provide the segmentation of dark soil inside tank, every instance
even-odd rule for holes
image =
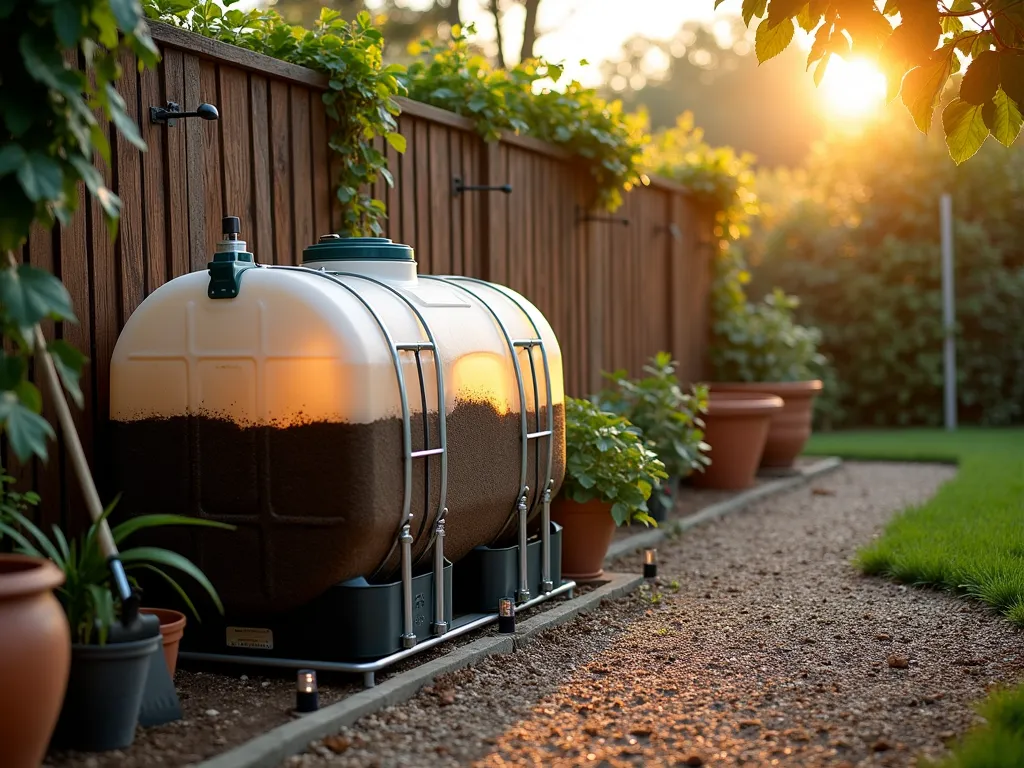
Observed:
[[[123,494],[117,516],[151,513],[183,514],[234,523],[236,531],[190,528],[163,529],[150,535],[150,541],[176,550],[195,560],[215,584],[229,611],[280,611],[305,603],[335,583],[359,576],[388,578],[399,565],[395,541],[401,523],[405,482],[401,418],[392,418],[364,424],[314,422],[286,427],[242,426],[220,418],[186,416],[113,423],[115,481]],[[519,413],[500,413],[488,402],[460,401],[447,416],[448,469],[445,555],[456,561],[478,545],[492,543],[504,531],[508,539],[521,479],[521,421]],[[440,495],[440,456],[414,460],[411,505],[414,556],[428,556]],[[538,476],[546,474],[546,445],[531,440],[526,483],[537,497]],[[429,416],[429,444],[425,437],[421,413],[412,418],[412,450],[439,447],[437,414]],[[553,476],[561,479],[564,469],[564,410],[560,404],[555,411]],[[530,413],[529,431],[536,431],[536,415]],[[546,411],[541,408],[541,424],[546,430]]]

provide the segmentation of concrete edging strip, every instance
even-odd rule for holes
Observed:
[[[615,542],[609,548],[605,562],[610,562],[624,555],[655,546],[669,537],[706,522],[746,507],[756,502],[792,489],[839,468],[843,464],[839,457],[829,457],[797,470],[794,474],[776,479],[754,487],[724,501],[711,505],[688,517],[669,521],[655,529],[646,530]]]
[[[633,591],[644,579],[638,574],[605,573],[609,581],[591,592],[574,598],[517,624],[517,634],[484,637],[454,649],[445,655],[390,678],[374,688],[366,689],[315,712],[279,726],[228,751],[196,765],[195,768],[275,768],[290,756],[305,750],[309,743],[333,733],[365,716],[388,706],[406,701],[440,675],[465,667],[489,656],[509,653],[527,644],[542,632],[560,625],[579,615],[596,609],[606,600],[615,599]]]

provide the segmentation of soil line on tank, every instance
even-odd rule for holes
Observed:
[[[234,523],[239,529],[226,535],[210,531],[158,531],[159,542],[191,558],[215,583],[229,613],[259,614],[285,611],[311,601],[332,585],[360,576],[379,580],[397,572],[399,561],[395,543],[401,522],[405,477],[402,419],[395,417],[364,424],[317,422],[287,426],[245,426],[214,416],[184,416],[115,422],[111,425],[114,449],[115,485],[123,494],[118,512],[186,514]],[[446,416],[448,470],[445,554],[455,562],[480,544],[505,543],[521,485],[521,417],[517,411],[500,412],[491,402],[463,398]],[[440,457],[414,459],[411,504],[414,559],[430,558],[433,521],[440,507]],[[428,417],[431,445],[425,445],[422,414],[415,414],[411,422],[412,451],[438,447],[439,421],[435,412]],[[555,435],[552,474],[557,481],[564,474],[564,407],[554,406]],[[527,484],[536,491],[539,464],[537,440],[529,441]]]

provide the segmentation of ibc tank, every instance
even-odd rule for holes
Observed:
[[[445,554],[454,563],[478,545],[515,543],[515,511],[523,483],[523,412],[529,433],[545,432],[550,407],[554,435],[529,438],[526,475],[531,519],[538,515],[550,444],[552,494],[557,492],[565,471],[563,364],[556,337],[541,312],[506,287],[468,279],[418,276],[412,248],[386,239],[326,236],[303,252],[303,267],[259,266],[238,237],[237,220],[230,216],[210,269],[175,278],[148,296],[130,317],[115,346],[111,366],[111,412],[115,478],[122,495],[119,514],[180,513],[236,524],[236,532],[185,528],[158,530],[155,541],[193,558],[216,585],[230,613],[264,614],[289,610],[315,598],[336,583],[359,577],[382,581],[393,578],[400,564],[396,540],[404,520],[406,476],[402,399],[396,367],[404,377],[413,452],[440,448],[440,426],[436,362],[441,368],[446,431],[447,486],[442,506],[441,457],[438,453],[412,459],[411,527],[414,561],[428,562],[437,515],[447,507]],[[393,347],[427,345],[431,333],[437,349],[393,351]],[[551,400],[547,401],[548,385],[538,337],[546,350]],[[516,374],[516,357],[522,373],[523,397]]]

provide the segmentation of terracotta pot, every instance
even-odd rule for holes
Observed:
[[[6,768],[37,768],[42,762],[59,715],[68,679],[71,650],[69,626],[63,609],[51,591],[64,583],[64,573],[50,561],[21,555],[0,554],[0,764]]]
[[[611,504],[595,500],[582,504],[558,496],[551,505],[551,518],[562,527],[562,578],[582,582],[596,580],[603,575],[603,562],[614,535],[615,522],[611,515]]]
[[[186,624],[186,616],[182,613],[171,609],[151,608],[140,608],[140,613],[150,614],[158,617],[160,624],[160,631],[162,638],[164,658],[172,679],[175,673],[179,647]]]
[[[744,489],[754,484],[758,467],[766,444],[771,420],[784,407],[782,398],[769,394],[720,392],[712,389],[709,399],[708,412],[704,417],[706,426],[703,440],[712,447],[709,454],[712,463],[702,472],[695,472],[692,477],[693,485],[699,488],[730,490]]]
[[[821,392],[823,385],[820,379],[796,382],[781,382],[747,383],[736,382],[710,383],[711,392],[753,392],[773,394],[783,399],[784,407],[773,416],[761,463],[761,467],[782,468],[792,467],[811,434],[814,400]]]

